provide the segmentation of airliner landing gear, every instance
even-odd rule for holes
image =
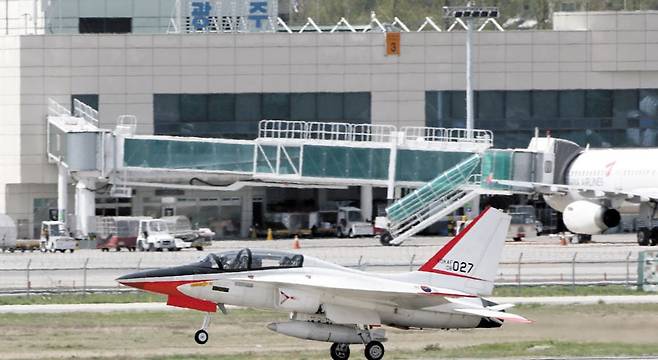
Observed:
[[[208,327],[210,323],[211,318],[210,313],[206,313],[203,323],[202,328],[195,333],[194,338],[197,343],[197,344],[201,345],[205,344],[208,340],[209,336],[207,330]]]
[[[577,241],[579,244],[592,242],[591,241],[592,236],[587,234],[577,234]]]
[[[658,245],[658,227],[653,227],[651,230],[645,227],[638,229],[637,238],[638,244],[641,246],[650,246],[648,245],[654,246]]]
[[[383,344],[377,341],[371,341],[366,345],[365,350],[365,355],[366,359],[371,360],[380,360],[383,358],[385,350]]]
[[[340,343],[333,343],[330,348],[330,354],[332,359],[335,360],[345,360],[349,359],[350,353],[350,349],[348,344]]]
[[[637,241],[640,246],[648,246],[650,243],[650,237],[651,233],[648,228],[644,227],[639,229],[638,228],[637,237]]]

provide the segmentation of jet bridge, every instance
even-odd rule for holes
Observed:
[[[260,121],[258,136],[255,140],[244,140],[147,135],[136,135],[136,119],[130,115],[119,116],[115,130],[103,129],[98,126],[98,112],[76,100],[72,111],[50,100],[47,133],[48,158],[59,165],[58,206],[61,220],[67,221],[66,186],[71,179],[76,183],[76,223],[83,234],[87,233],[87,220],[94,212],[94,189],[105,186],[111,187],[111,194],[121,197],[131,196],[133,187],[148,187],[211,190],[237,190],[245,186],[314,187],[328,188],[355,185],[367,185],[387,187],[389,200],[393,201],[395,186],[419,187],[476,153],[482,153],[493,145],[493,134],[487,130],[476,130],[416,127],[397,128],[389,125],[302,122],[298,121],[266,120]]]

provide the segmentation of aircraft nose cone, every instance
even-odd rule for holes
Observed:
[[[277,330],[277,324],[275,323],[271,323],[267,325],[267,328],[272,331],[276,332]]]

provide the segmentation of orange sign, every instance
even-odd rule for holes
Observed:
[[[400,51],[401,39],[400,32],[387,32],[386,35],[386,54],[389,55],[395,55],[399,56],[400,55]]]

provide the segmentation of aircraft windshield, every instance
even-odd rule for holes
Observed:
[[[303,264],[303,256],[299,254],[265,250],[251,250],[247,248],[241,250],[210,254],[203,259],[198,265],[209,268],[232,271],[239,271],[264,269],[287,268],[301,267]]]

